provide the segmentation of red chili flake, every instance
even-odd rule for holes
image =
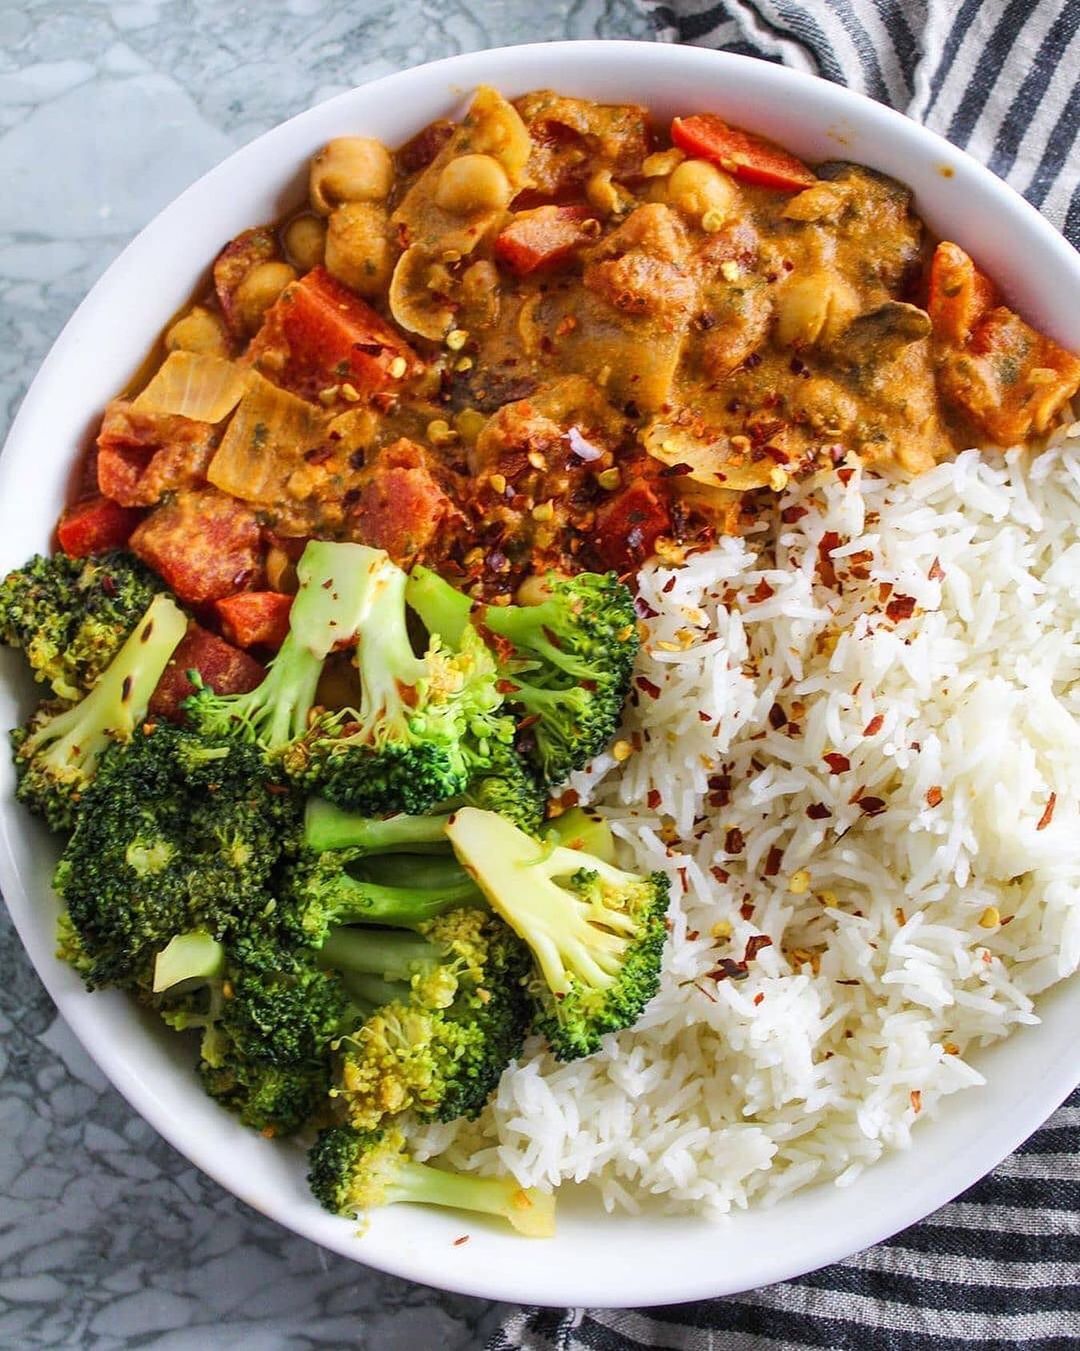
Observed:
[[[709,869],[715,880],[723,884],[729,880],[729,874],[724,868],[714,865]]]
[[[898,593],[886,606],[886,617],[893,624],[910,618],[914,610],[916,602],[914,597]]]
[[[730,979],[738,981],[746,979],[749,973],[745,963],[738,962],[730,958],[723,958],[715,969],[707,973],[708,977],[718,982],[725,979]]]
[[[870,796],[859,799],[858,804],[861,811],[868,816],[875,816],[882,813],[886,810],[886,803],[882,799],[873,796]]]
[[[777,876],[783,859],[783,850],[777,846],[772,846],[769,851],[766,860],[764,871],[764,875],[767,877]]]
[[[705,723],[708,723],[712,721],[711,715],[702,710],[698,711],[699,720]]]
[[[846,986],[856,986],[860,984],[859,980],[855,979],[837,979],[835,983]]]
[[[580,793],[576,790],[571,788],[566,790],[561,794],[560,801],[564,809],[570,809],[576,807],[580,801]]]
[[[754,997],[753,1002],[755,1006],[759,1005],[763,1002],[765,997],[763,992],[758,992]]]
[[[920,1090],[914,1089],[910,1091],[910,1100],[913,1110],[917,1115],[921,1110],[921,1102],[922,1096]]]
[[[822,535],[817,547],[819,561],[818,570],[821,581],[826,587],[835,587],[837,579],[833,560],[829,557],[831,550],[840,546],[840,536],[834,531],[827,531]]]
[[[677,870],[679,877],[682,890],[685,893],[688,889],[687,867],[679,867]]]
[[[1043,812],[1037,824],[1036,829],[1038,831],[1045,829],[1051,822],[1056,804],[1056,792],[1051,792]]]
[[[845,755],[840,753],[833,752],[827,753],[822,757],[829,767],[831,772],[838,775],[849,771],[851,767],[849,758]]]
[[[754,912],[754,904],[750,902],[744,902],[740,907],[740,917],[748,922],[752,917]]]
[[[756,958],[757,954],[763,949],[773,945],[773,940],[768,935],[760,934],[751,936],[748,941],[746,947],[743,960],[748,963]]]
[[[469,1241],[470,1235],[466,1234],[460,1236],[453,1240],[452,1246],[459,1246],[463,1245]]]
[[[926,795],[926,800],[927,804],[930,808],[934,808],[942,802],[943,798],[943,791],[941,787],[935,785],[928,789]]]
[[[879,603],[884,604],[889,598],[893,590],[893,584],[889,582],[883,582],[879,584]]]
[[[945,576],[945,572],[941,565],[939,557],[935,557],[929,570],[927,575],[929,580],[942,580]]]
[[[812,820],[818,821],[830,818],[832,814],[829,808],[823,803],[812,803],[806,808],[806,816]]]
[[[794,722],[789,722],[787,728],[786,734],[790,737],[797,737],[801,735],[801,725]]]
[[[837,476],[843,485],[847,486],[854,475],[854,469],[849,467],[842,467],[837,472]]]
[[[649,789],[647,796],[647,804],[650,810],[655,810],[659,807],[662,797],[660,791],[655,789]]]
[[[676,576],[672,575],[664,585],[662,588],[662,594],[669,594],[674,587],[676,582]]]
[[[743,833],[736,826],[727,831],[725,838],[725,852],[729,854],[738,854],[742,852],[745,846],[745,839]]]
[[[763,577],[759,582],[754,591],[748,597],[749,602],[754,603],[760,603],[770,598],[775,594],[774,589]]]
[[[770,724],[774,729],[778,730],[786,724],[787,720],[787,716],[784,710],[778,703],[774,702],[768,714],[768,720]]]
[[[884,723],[884,714],[875,714],[863,730],[863,737],[871,737],[876,736],[881,729]]]
[[[656,699],[660,697],[661,689],[647,678],[639,675],[636,679],[636,684],[644,693],[648,694],[651,698]]]
[[[696,941],[700,936],[700,932],[697,930],[688,930],[686,934],[687,941]]]
[[[807,508],[799,505],[794,505],[785,508],[781,513],[781,519],[784,524],[794,524],[804,517],[809,514]]]

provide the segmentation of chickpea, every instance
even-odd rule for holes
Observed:
[[[803,347],[833,340],[858,312],[858,298],[849,283],[838,275],[822,272],[813,272],[803,276],[796,276],[783,288],[777,299],[777,318],[776,337],[781,345]]]
[[[271,261],[258,264],[247,271],[234,292],[234,300],[238,317],[245,331],[252,332],[258,329],[266,312],[288,285],[296,279],[296,270],[289,264],[277,261]]]
[[[634,205],[634,198],[622,185],[612,180],[612,175],[610,169],[601,169],[593,173],[586,183],[585,194],[590,206],[602,216],[620,215]]]
[[[442,209],[456,215],[468,215],[474,212],[500,210],[508,205],[512,195],[510,182],[500,163],[490,156],[481,154],[465,154],[450,160],[442,170],[435,191],[435,203]]]
[[[375,139],[361,137],[343,137],[331,140],[312,158],[309,183],[309,196],[313,208],[319,215],[328,215],[338,203],[349,201],[366,202],[385,200],[389,195],[393,182],[393,163],[387,148]]]
[[[325,249],[327,229],[323,220],[317,216],[305,214],[297,217],[290,223],[285,232],[284,239],[285,248],[290,258],[300,271],[306,272],[323,261]]]
[[[173,323],[166,332],[164,343],[166,350],[170,353],[177,350],[207,355],[228,356],[228,342],[221,320],[213,313],[201,306],[195,306]]]
[[[370,297],[383,293],[388,287],[394,266],[395,256],[390,237],[388,214],[380,204],[362,202],[347,202],[336,208],[330,215],[326,240],[325,261],[327,269],[333,276],[362,295]]]
[[[668,181],[669,202],[686,214],[699,219],[710,213],[725,219],[730,213],[736,195],[732,179],[708,161],[697,159],[683,161],[673,170]]]

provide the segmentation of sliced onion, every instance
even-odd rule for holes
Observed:
[[[236,406],[244,394],[250,375],[248,370],[218,356],[179,350],[170,354],[150,382],[134,401],[133,406],[142,412],[182,416],[193,420],[214,424],[223,420]]]
[[[313,405],[277,387],[252,371],[248,391],[240,402],[208,470],[208,480],[216,487],[247,502],[269,505],[287,499],[290,476],[305,464],[303,453],[326,443],[328,417]]]
[[[601,458],[605,452],[583,437],[577,426],[570,426],[566,434],[571,450],[577,457],[586,462],[591,462]]]

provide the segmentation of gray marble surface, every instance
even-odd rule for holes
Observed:
[[[514,42],[565,37],[649,37],[650,26],[632,0],[394,0],[251,0],[0,0],[0,440],[38,364],[79,300],[130,237],[182,188],[238,145],[315,102],[378,75],[451,53]],[[0,908],[0,1347],[187,1348],[241,1347],[259,1351],[329,1346],[418,1351],[481,1347],[499,1319],[499,1306],[440,1293],[377,1274],[291,1235],[226,1194],[156,1136],[112,1090],[56,1014]]]

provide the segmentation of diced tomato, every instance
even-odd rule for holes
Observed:
[[[583,223],[595,214],[585,205],[544,205],[531,210],[518,212],[494,240],[495,256],[517,275],[522,276],[564,261],[579,247],[590,240]]]
[[[70,556],[79,557],[124,546],[145,513],[138,510],[124,507],[107,498],[99,496],[80,502],[64,511],[57,528],[57,536],[61,549]]]
[[[226,324],[235,335],[243,330],[236,311],[235,292],[248,271],[258,264],[276,259],[279,253],[273,230],[265,226],[246,230],[227,244],[218,255],[212,268],[216,293]]]
[[[195,606],[231,595],[258,582],[262,571],[261,530],[251,509],[237,500],[212,488],[195,491],[182,491],[147,517],[131,535],[130,549],[160,575],[181,600]]]
[[[984,315],[975,326],[967,343],[958,349],[947,349],[938,367],[938,385],[941,395],[997,444],[1004,446],[1017,445],[1032,436],[1045,434],[1080,387],[1080,359],[1034,329],[1007,307],[997,306]]]
[[[437,467],[431,465],[423,448],[403,438],[385,449],[365,471],[359,499],[350,512],[351,534],[360,542],[385,550],[395,562],[406,566],[429,548],[450,521],[461,519],[460,513],[440,482]]]
[[[248,348],[247,357],[266,378],[301,397],[317,402],[322,391],[348,384],[364,398],[394,385],[419,372],[423,364],[396,331],[372,308],[320,266],[286,288],[267,313],[262,326]]]
[[[657,539],[671,530],[671,519],[668,505],[648,482],[638,481],[613,498],[597,511],[595,547],[602,564],[624,574],[638,567],[653,553]]]
[[[255,688],[266,674],[263,666],[252,657],[197,624],[192,622],[165,669],[149,702],[148,710],[151,715],[175,721],[183,721],[182,702],[195,691],[187,672],[198,671],[205,685],[222,694],[245,693]]]
[[[144,412],[125,400],[114,400],[107,407],[97,442],[97,482],[102,494],[125,506],[152,506],[168,491],[204,483],[207,468],[214,452],[215,430],[210,424],[179,416]]]
[[[290,611],[293,597],[282,593],[269,591],[265,592],[244,592],[215,601],[215,609],[226,637],[242,649],[257,646],[278,649],[288,633]]]
[[[955,344],[965,344],[978,321],[996,304],[995,289],[991,281],[977,269],[971,258],[954,243],[943,241],[937,245],[931,264],[927,307],[933,324],[934,334],[939,341]]]
[[[729,125],[716,115],[702,114],[673,120],[671,134],[674,144],[690,156],[707,159],[742,181],[780,190],[797,191],[810,186],[817,181],[813,171],[795,156],[764,138]]]

